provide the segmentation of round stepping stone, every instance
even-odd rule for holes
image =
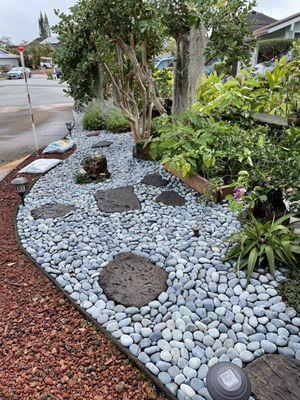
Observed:
[[[125,212],[133,210],[140,210],[140,203],[138,199],[135,194],[132,186],[122,187],[113,189],[103,190],[97,191],[95,194],[95,198],[97,202],[99,210],[103,212],[111,213],[118,212]]]
[[[176,192],[174,191],[164,191],[156,198],[156,202],[161,202],[168,206],[182,206],[185,204],[186,200]]]
[[[151,186],[162,187],[167,186],[167,185],[169,182],[161,177],[160,174],[156,173],[154,174],[149,174],[145,176],[141,182],[142,184],[153,185]]]
[[[62,204],[59,203],[55,204],[47,204],[31,211],[31,214],[34,219],[42,219],[55,218],[62,217],[68,214],[72,211],[74,210],[74,206],[66,204]]]
[[[161,293],[166,291],[168,274],[164,269],[154,265],[144,258],[129,252],[117,255],[114,260],[107,264],[101,272],[99,278],[101,285],[108,299],[115,301],[116,304],[121,304],[127,307],[141,307],[156,299]]]
[[[114,143],[110,141],[104,141],[106,140],[98,142],[93,145],[92,144],[92,148],[96,148],[107,147],[111,146]]]

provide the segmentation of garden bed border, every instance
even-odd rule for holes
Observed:
[[[181,173],[175,171],[171,168],[170,168],[168,164],[163,164],[164,168],[170,173],[178,178],[187,185],[198,192],[199,193],[204,193],[209,184],[209,181],[199,175],[197,175],[190,177],[183,177]],[[215,201],[218,202],[224,200],[227,195],[233,194],[234,188],[234,187],[229,185],[225,185],[215,192]]]

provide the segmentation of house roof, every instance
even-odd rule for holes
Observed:
[[[15,59],[19,59],[19,56],[15,54],[9,52],[3,49],[0,49],[0,58],[3,59],[10,59],[14,58]]]
[[[277,21],[277,20],[262,13],[252,10],[248,15],[248,27],[251,32],[252,32],[265,26],[266,25],[270,24]]]
[[[59,40],[57,36],[50,36],[40,42],[40,44],[49,44],[54,45],[59,44]]]
[[[299,21],[300,21],[300,12],[297,13],[283,19],[276,21],[258,29],[253,32],[254,36],[258,37],[271,32],[276,31],[283,28],[284,27],[289,25],[294,22]]]

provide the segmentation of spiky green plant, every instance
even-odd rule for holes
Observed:
[[[232,235],[229,239],[229,243],[236,243],[233,247],[228,250],[226,260],[233,259],[237,259],[236,267],[238,271],[245,268],[247,269],[247,279],[249,280],[256,265],[263,266],[267,265],[271,273],[275,272],[277,264],[286,264],[294,268],[297,264],[296,254],[300,255],[300,235],[294,233],[286,226],[282,224],[294,215],[292,214],[287,214],[275,221],[275,216],[272,221],[262,222],[252,216],[250,222],[245,225],[239,233]]]

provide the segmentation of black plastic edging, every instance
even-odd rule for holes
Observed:
[[[62,293],[68,300],[71,305],[78,311],[89,321],[95,326],[97,330],[101,332],[107,338],[116,345],[116,347],[130,359],[133,363],[149,380],[153,381],[155,385],[168,399],[173,400],[178,400],[159,380],[155,375],[150,372],[140,360],[136,357],[125,347],[121,344],[119,340],[115,338],[101,325],[85,310],[77,303],[70,296],[56,281],[48,272],[43,269],[23,247],[20,240],[17,227],[17,215],[19,210],[20,202],[14,212],[14,222],[15,238],[22,252],[32,263],[32,264],[48,278],[52,281],[58,291]],[[34,184],[40,177],[40,176],[32,183]],[[32,184],[28,191],[29,192],[33,186]]]

